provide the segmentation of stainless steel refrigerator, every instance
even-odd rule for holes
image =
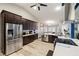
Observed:
[[[8,55],[22,48],[23,44],[22,35],[22,25],[20,24],[16,24],[6,23],[5,26],[5,32],[4,36],[5,34],[4,38],[5,36],[4,40],[4,44],[3,51],[5,55]]]

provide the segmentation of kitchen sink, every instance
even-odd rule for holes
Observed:
[[[78,46],[73,40],[69,39],[57,39],[56,42],[66,44],[76,46]]]

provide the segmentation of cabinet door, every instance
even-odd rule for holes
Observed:
[[[31,25],[29,19],[28,22],[28,30],[31,30]]]
[[[28,19],[28,30],[30,30],[30,21]]]
[[[23,45],[26,45],[28,41],[28,37],[23,37]]]
[[[37,29],[37,25],[36,22],[33,22],[33,30],[36,30]]]
[[[39,28],[38,27],[36,22],[35,25],[35,29]]]
[[[4,17],[4,22],[7,23],[19,23],[19,25],[22,21],[22,17],[13,13],[7,11],[3,11],[2,13]]]
[[[30,30],[33,30],[33,23],[34,22],[30,21]]]
[[[34,22],[32,22],[32,30],[34,30]]]
[[[25,25],[26,30],[29,30],[29,22],[30,21],[26,20]]]
[[[5,14],[4,12],[4,21],[7,23],[13,23],[14,21],[14,14],[6,12]]]
[[[36,30],[36,22],[33,22],[33,30]]]
[[[21,24],[22,24],[22,22],[21,19],[22,21],[21,16],[17,15],[16,15],[14,17],[14,23]]]
[[[38,34],[35,34],[35,39],[38,39]]]
[[[23,20],[23,30],[25,30],[25,22],[26,22],[24,18]]]

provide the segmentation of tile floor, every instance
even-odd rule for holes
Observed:
[[[46,56],[49,50],[52,50],[53,52],[53,44],[51,43],[42,42],[42,41],[38,39],[33,42],[24,46],[23,47],[22,49],[8,56]],[[1,54],[0,54],[1,56],[3,55]]]

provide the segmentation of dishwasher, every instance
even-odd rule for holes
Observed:
[[[48,35],[42,35],[42,41],[46,42],[50,41],[48,39]]]

